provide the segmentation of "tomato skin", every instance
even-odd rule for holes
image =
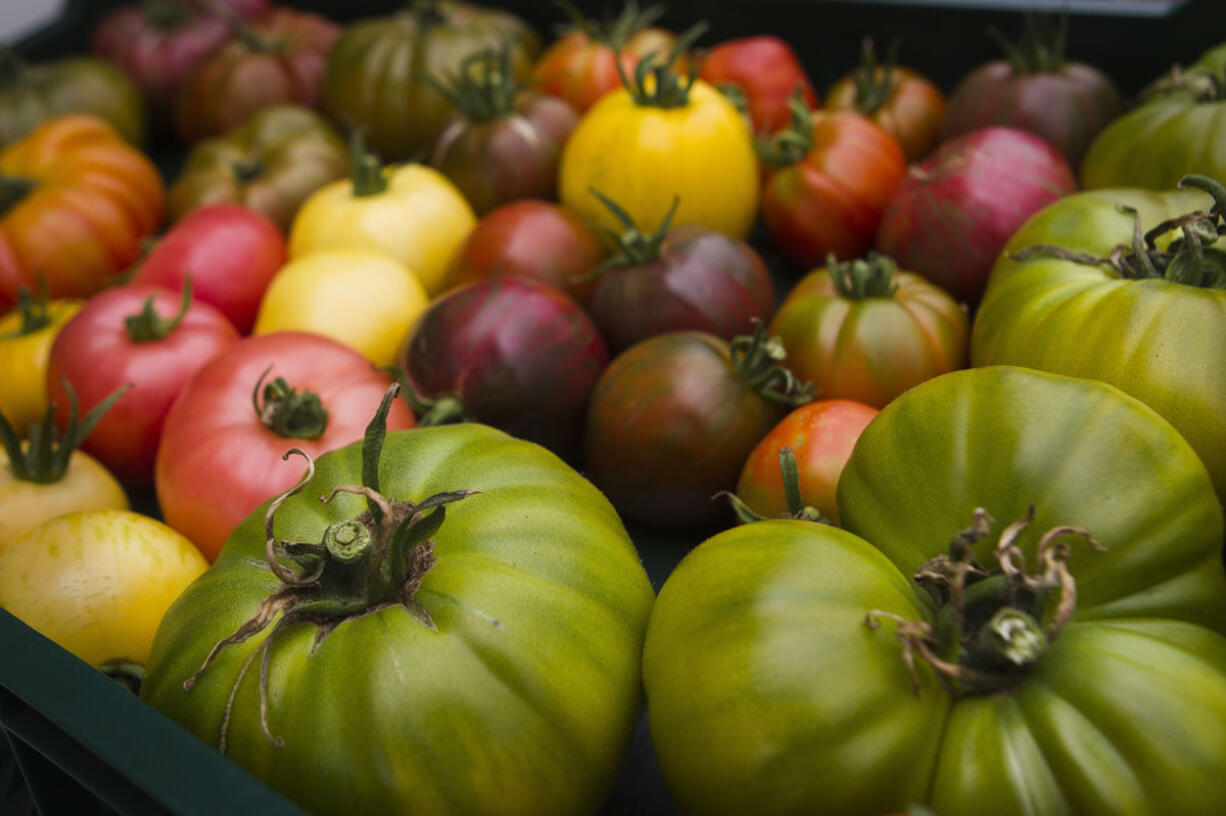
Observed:
[[[712,85],[732,83],[744,89],[755,134],[770,134],[788,125],[790,118],[787,103],[799,87],[806,105],[811,109],[818,107],[818,98],[795,53],[785,41],[771,36],[756,36],[722,42],[709,51],[702,63],[701,78]]]
[[[747,236],[756,218],[759,191],[757,160],[748,127],[735,107],[714,88],[698,79],[691,88],[689,102],[682,107],[664,108],[639,105],[625,88],[608,93],[583,116],[563,151],[559,185],[561,204],[592,225],[620,231],[621,225],[590,191],[594,188],[623,207],[636,224],[659,225],[678,196],[680,200],[673,225],[698,224],[741,240]],[[718,165],[718,174],[709,171]]]
[[[49,324],[26,334],[20,334],[23,319],[20,311],[16,310],[0,317],[0,369],[5,375],[0,382],[0,410],[19,436],[24,436],[29,427],[41,420],[47,409],[47,383],[46,373],[51,346],[60,329],[81,307],[84,301],[77,299],[63,299],[48,302],[46,306]]]
[[[556,204],[533,200],[522,200],[503,205],[481,219],[467,238],[448,270],[444,290],[486,278],[516,276],[533,278],[563,291],[581,305],[586,304],[597,279],[589,276],[606,254],[600,236],[576,216]]]
[[[671,32],[655,27],[645,27],[634,32],[616,49],[607,42],[593,39],[581,31],[573,31],[556,40],[540,57],[532,69],[532,79],[543,92],[565,99],[580,113],[584,113],[606,94],[622,87],[618,62],[628,77],[633,76],[636,65],[647,54],[654,53],[664,57],[673,47],[677,39]]]
[[[6,452],[0,448],[0,551],[20,534],[56,517],[78,511],[101,509],[129,510],[127,498],[121,485],[96,459],[78,450],[72,452],[66,471],[58,481],[50,483],[37,483],[16,478]]]
[[[159,521],[127,510],[93,509],[64,515],[32,528],[0,548],[0,606],[92,666],[119,659],[144,664],[163,614],[182,590],[207,569],[207,563],[189,541]]]
[[[787,516],[789,512],[779,462],[779,453],[782,448],[790,448],[796,456],[802,505],[814,507],[835,524],[839,522],[836,492],[839,478],[861,432],[878,413],[876,408],[851,400],[831,399],[812,402],[794,409],[754,447],[743,466],[736,490],[736,495],[758,514],[770,517]]]
[[[884,67],[873,71],[876,83],[890,82],[892,86],[884,98],[874,103],[860,98],[857,92],[857,74],[852,74],[840,80],[827,91],[824,105],[829,110],[855,110],[868,117],[897,139],[908,162],[920,160],[939,143],[942,124],[946,109],[946,100],[939,88],[923,75],[907,67],[893,67],[888,76]]]
[[[22,62],[12,51],[7,50],[0,58],[0,146],[6,145],[27,134],[44,121],[61,115],[73,113],[94,115],[105,120],[131,144],[138,147],[145,142],[147,118],[143,97],[133,81],[111,63],[87,57],[73,57],[52,62],[29,65]]]
[[[260,730],[256,684],[244,682],[232,708],[226,754],[313,813],[566,814],[596,812],[609,792],[633,731],[641,699],[639,653],[653,593],[634,547],[609,503],[589,483],[544,449],[485,427],[471,424],[388,432],[379,482],[384,495],[418,502],[437,491],[473,488],[482,492],[447,507],[446,520],[432,537],[437,563],[424,577],[415,599],[429,610],[439,632],[427,630],[402,608],[389,607],[343,624],[313,649],[314,626],[284,629],[270,655],[268,723],[284,744],[275,747]],[[262,636],[223,650],[189,693],[182,682],[200,666],[208,649],[246,620],[271,589],[264,558],[263,510],[253,513],[233,534],[217,564],[177,600],[160,628],[141,695],[203,740],[216,746],[231,684]],[[321,456],[314,481],[279,509],[274,530],[281,536],[317,542],[329,521],[350,518],[364,507],[361,497],[343,495],[325,506],[316,498],[337,486],[361,483],[360,444]]]
[[[274,223],[262,214],[239,205],[222,203],[195,209],[180,218],[141,261],[131,283],[156,285],[179,291],[190,275],[194,297],[217,308],[245,335],[251,331],[263,294],[276,272],[285,264],[287,253],[285,239]]]
[[[50,352],[47,371],[48,398],[56,404],[56,423],[65,428],[70,415],[70,401],[60,378],[73,385],[82,415],[126,383],[133,386],[110,408],[83,443],[82,448],[100,461],[126,485],[146,485],[152,482],[154,462],[166,414],[193,374],[240,336],[222,313],[199,301],[193,301],[179,324],[163,338],[147,342],[132,341],[125,327],[125,318],[140,313],[145,300],[152,297],[155,311],[162,318],[174,317],[181,305],[181,294],[155,286],[130,285],[106,291],[91,298],[57,335]]]
[[[255,506],[293,485],[301,471],[297,464],[284,462],[281,455],[295,446],[314,456],[360,438],[391,380],[357,352],[329,338],[300,332],[280,332],[240,340],[201,369],[184,390],[167,415],[156,463],[156,485],[159,505],[168,524],[188,537],[212,562],[232,530]],[[324,433],[315,439],[286,438],[262,424],[252,405],[253,390],[266,370],[266,383],[282,376],[294,388],[316,392],[329,415]],[[389,414],[389,428],[409,428],[414,426],[412,412],[398,399]]]
[[[853,112],[816,112],[813,117],[813,147],[801,162],[770,171],[762,192],[762,213],[772,236],[790,260],[805,267],[824,264],[829,253],[842,260],[861,256],[872,246],[879,222],[892,196],[905,177],[906,160],[897,140],[870,120]]]

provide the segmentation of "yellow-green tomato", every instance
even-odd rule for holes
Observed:
[[[29,427],[40,420],[46,411],[47,403],[46,371],[51,345],[62,326],[79,310],[83,303],[81,299],[60,299],[40,304],[32,304],[33,311],[16,309],[0,318],[0,412],[10,421],[18,435],[24,435]],[[0,518],[0,530],[4,523]]]
[[[639,102],[626,88],[606,94],[582,118],[566,144],[561,162],[559,188],[562,205],[588,222],[621,232],[622,225],[590,190],[595,189],[622,206],[636,223],[653,230],[663,220],[677,196],[679,203],[672,225],[698,224],[737,238],[746,238],[756,218],[760,188],[757,160],[750,130],[734,105],[712,86],[696,80],[684,104],[665,107]]]
[[[332,338],[357,350],[377,365],[392,364],[399,346],[430,298],[416,275],[393,257],[385,253],[368,249],[318,251],[293,260],[280,270],[264,294],[254,329],[256,335],[289,330],[307,331]]]
[[[4,448],[0,448],[0,549],[24,532],[58,516],[77,511],[99,509],[127,510],[129,506],[126,496],[120,484],[108,470],[94,458],[78,450],[71,453],[66,470],[58,480],[47,483],[24,480],[16,477]]]
[[[29,530],[0,547],[0,606],[83,660],[95,666],[120,659],[144,665],[162,615],[185,587],[208,568],[203,555],[184,537],[159,521],[130,511],[90,510],[61,516]]]
[[[376,175],[333,182],[313,194],[298,212],[289,234],[289,256],[295,258],[323,250],[340,249],[376,249],[391,255],[416,273],[429,293],[436,294],[442,290],[449,265],[476,223],[474,212],[459,190],[438,171],[421,165],[412,164],[375,171]]]

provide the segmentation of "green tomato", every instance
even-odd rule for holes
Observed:
[[[0,146],[11,144],[51,118],[71,114],[88,114],[105,120],[128,142],[139,147],[146,141],[146,110],[140,91],[128,75],[110,62],[88,57],[77,57],[33,65],[24,63],[8,47],[0,47]]]
[[[545,814],[594,812],[608,792],[633,730],[640,700],[640,649],[653,592],[632,544],[612,507],[596,489],[547,450],[484,426],[468,424],[387,433],[379,469],[380,492],[389,500],[420,502],[443,491],[480,490],[446,507],[446,520],[431,536],[434,562],[419,543],[401,560],[394,545],[385,552],[392,596],[370,605],[361,600],[365,581],[337,584],[331,560],[319,582],[329,598],[295,587],[315,600],[286,614],[302,622],[287,626],[271,625],[246,641],[224,645],[188,691],[183,685],[205,662],[210,649],[240,628],[281,585],[265,557],[265,509],[257,510],[235,530],[215,565],[180,597],[159,628],[142,693],[145,699],[313,813]],[[371,516],[363,497],[341,492],[329,504],[318,501],[339,486],[363,483],[362,442],[320,456],[312,479],[272,514],[274,535],[281,541],[319,543],[333,524]]]
[[[1121,204],[1137,209],[1143,229],[1195,210],[1207,210],[1213,201],[1200,191],[1161,193],[1136,190],[1113,190],[1082,193],[1059,201],[1034,216],[1013,236],[994,268],[972,328],[971,359],[974,366],[1008,364],[1105,381],[1142,400],[1165,417],[1184,435],[1208,466],[1219,496],[1226,497],[1226,289],[1195,286],[1160,279],[1130,280],[1107,264],[1093,265],[1047,255],[1021,260],[1009,256],[1034,245],[1049,245],[1106,258],[1115,247],[1132,243],[1135,217],[1119,210]]]
[[[887,406],[865,430],[839,482],[839,507],[846,530],[800,521],[765,521],[722,532],[693,550],[667,580],[652,612],[643,655],[653,744],[666,780],[684,811],[697,814],[836,814],[876,816],[924,803],[943,816],[991,813],[1024,816],[1199,816],[1217,812],[1226,792],[1226,584],[1220,559],[1224,519],[1205,468],[1178,433],[1149,408],[1109,385],[1007,367],[951,373],[918,386]],[[1031,502],[1038,512],[1016,539],[1027,573],[1040,563],[1075,578],[1075,592],[1032,592],[1002,576],[965,579],[960,607],[952,593],[907,580],[921,569],[944,576],[961,551],[984,567],[993,562],[996,535],[968,538],[965,551],[947,546],[983,506],[1000,520],[994,531],[1026,513]],[[1059,523],[1083,526],[1107,549],[1097,553],[1076,535],[1055,539],[1070,557],[1039,545],[1042,532]],[[919,643],[968,677],[956,676],[924,658]],[[1019,653],[1022,665],[1000,662]],[[1071,616],[1061,601],[1076,600]]]

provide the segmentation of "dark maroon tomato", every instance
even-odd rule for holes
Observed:
[[[588,309],[613,353],[655,335],[684,330],[704,331],[729,340],[739,334],[752,334],[755,318],[767,323],[774,314],[775,302],[773,285],[765,263],[747,243],[696,224],[670,228],[671,212],[653,234],[643,235],[623,209],[601,196],[626,229],[616,239],[621,253],[606,263],[608,271],[599,278]]]
[[[533,278],[564,291],[580,304],[586,304],[596,283],[595,277],[591,275],[606,254],[598,234],[572,213],[555,204],[537,200],[521,200],[499,207],[481,220],[470,234],[448,272],[445,289],[479,280],[512,275]]]
[[[1063,60],[1064,30],[1049,34],[1039,30],[1028,17],[1027,28],[1018,44],[1004,43],[1008,59],[994,61],[978,67],[963,79],[949,99],[942,130],[943,140],[991,125],[1014,127],[1034,133],[1054,145],[1073,167],[1077,167],[1096,135],[1123,112],[1122,99],[1114,84],[1103,72],[1089,65]]]
[[[739,337],[732,343],[705,332],[674,332],[653,337],[629,348],[611,362],[593,391],[586,429],[585,446],[588,476],[605,493],[624,517],[652,527],[666,529],[697,529],[732,522],[729,502],[714,497],[719,491],[734,490],[743,465],[753,448],[793,407],[809,400],[809,388],[798,388],[789,372],[777,366],[776,348],[760,329],[753,337]]]
[[[585,413],[591,390],[608,361],[607,349],[592,321],[575,302],[557,289],[526,278],[508,277],[479,281],[454,290],[435,300],[419,319],[397,358],[417,394],[435,401],[433,417],[423,417],[424,422],[463,418],[485,423],[544,446],[573,462],[579,451]]]

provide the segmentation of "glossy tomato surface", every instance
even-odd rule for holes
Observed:
[[[878,66],[874,56],[854,72],[835,83],[826,93],[825,108],[832,110],[854,110],[869,117],[899,141],[908,162],[923,159],[939,141],[946,105],[945,97],[933,82],[914,69],[893,65]],[[870,44],[866,56],[873,56]]]
[[[745,95],[749,114],[756,133],[772,133],[788,125],[790,117],[787,102],[799,88],[806,106],[817,108],[818,98],[796,54],[786,42],[774,36],[755,36],[722,42],[711,49],[703,59],[700,75],[703,80],[717,86],[727,83],[739,87]]]

